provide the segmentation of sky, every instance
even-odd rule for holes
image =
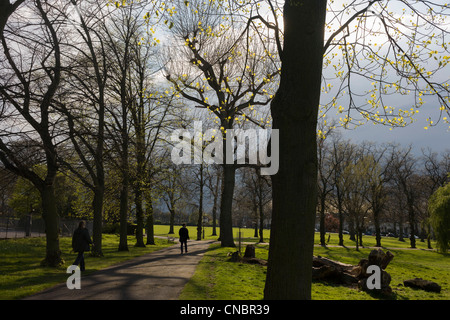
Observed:
[[[429,148],[438,153],[450,151],[450,133],[449,124],[442,121],[435,126],[430,126],[426,118],[431,117],[435,122],[439,115],[439,105],[436,104],[436,99],[429,98],[429,100],[420,108],[420,112],[414,116],[415,122],[404,127],[391,129],[387,126],[379,125],[375,125],[369,122],[355,129],[349,130],[341,129],[343,137],[350,139],[357,144],[365,141],[369,141],[377,143],[394,142],[404,146],[413,145],[413,153],[420,154],[422,148]],[[328,11],[327,20],[333,23],[332,28],[326,31],[326,38],[355,12],[361,9],[367,5],[368,1],[364,0],[353,1],[339,0],[333,2],[333,8],[343,13],[338,15]],[[381,25],[378,18],[374,16],[368,20],[373,21],[364,26],[379,34],[376,36],[372,36],[366,33],[364,39],[359,39],[360,42],[375,44],[374,49],[378,49],[382,44],[387,42],[387,38]],[[413,95],[407,96],[403,96],[396,94],[386,104],[393,107],[408,110],[413,106]],[[352,87],[352,91],[362,94],[372,89],[369,81],[363,82],[358,80],[353,82]],[[389,3],[389,9],[398,13],[394,16],[397,18],[404,8],[408,9],[402,1],[395,1],[387,2],[383,1],[383,3]],[[450,64],[441,72],[439,81],[448,79],[450,72]],[[414,16],[409,13],[411,11],[406,9],[404,18],[406,22]],[[353,3],[354,7],[347,12],[342,10],[343,7],[347,7],[349,3]],[[374,5],[370,10],[374,12],[381,12],[379,5]],[[330,109],[328,117],[335,117],[335,109]],[[370,94],[366,94],[358,104],[361,105]],[[349,26],[355,30],[357,24],[356,20]],[[338,102],[338,104],[346,105],[345,97]],[[407,47],[404,42],[406,38],[401,38],[398,42]],[[408,29],[401,31],[408,35]],[[424,9],[420,7],[416,5],[416,9]],[[396,82],[395,76],[391,79]],[[267,16],[271,17],[268,11]],[[363,27],[358,24],[358,28]],[[428,127],[427,131],[424,127]]]
[[[353,130],[340,129],[344,138],[350,139],[356,143],[362,143],[365,141],[369,141],[377,143],[391,142],[395,142],[403,146],[407,146],[412,145],[414,154],[419,155],[421,154],[421,149],[431,148],[431,150],[438,153],[445,152],[450,152],[450,131],[447,125],[442,123],[425,130],[424,127],[427,123],[423,118],[406,127],[399,128],[395,128],[391,130],[387,127],[379,125],[375,125],[368,123]]]
[[[377,125],[367,123],[352,130],[341,129],[343,137],[358,143],[365,141],[380,143],[387,142],[395,142],[404,146],[412,145],[414,154],[421,154],[421,148],[430,148],[434,151],[440,153],[446,151],[450,152],[450,133],[449,124],[442,121],[434,126],[430,126],[427,117],[436,122],[439,117],[439,105],[436,97],[424,97],[425,104],[420,107],[419,112],[414,116],[415,122],[405,127],[389,130],[389,126]],[[412,46],[407,44],[408,37],[402,37],[398,39],[400,45],[409,53],[413,51],[422,54],[427,58],[429,50],[439,50],[439,55],[449,55],[448,49],[444,51],[441,47],[442,41],[438,38],[432,39],[433,43],[427,48],[422,49],[422,41],[428,40],[427,35],[430,29],[425,21],[418,22],[414,16],[409,14],[410,10],[400,1],[391,1],[388,8],[396,13],[397,18],[404,8],[408,9],[403,21],[408,25],[412,23],[418,23],[422,25],[421,30],[422,34],[417,37],[417,42]],[[378,18],[375,18],[376,23],[366,25],[380,35],[378,36],[367,34],[357,42],[364,42],[374,50],[387,43],[387,39]],[[408,110],[414,106],[414,94],[404,95],[395,94],[387,98],[390,100],[383,102],[398,109]],[[370,99],[370,93],[366,93],[373,88],[368,81],[362,80],[353,81],[351,90],[362,95],[357,104],[362,106],[365,99]],[[447,82],[450,75],[450,64],[445,66],[443,70],[434,74],[432,80],[441,83]],[[367,1],[355,1],[354,3],[359,5],[350,10],[348,15],[343,14],[341,21],[345,21],[356,11],[367,5]],[[339,10],[351,1],[339,0],[334,0],[335,9]],[[434,60],[430,58],[422,64],[427,70],[432,70],[437,65],[433,65]],[[450,17],[446,11],[447,16],[443,18],[446,24],[441,27],[450,32]],[[397,78],[395,72],[385,79],[395,82]],[[349,101],[344,98],[336,103],[345,107]],[[336,112],[332,109],[328,112],[327,117],[334,118]],[[401,31],[407,35],[411,35],[411,30],[400,27]],[[379,7],[375,5],[370,9],[379,12]],[[424,11],[418,4],[413,4],[416,9]],[[349,26],[355,28],[357,23],[356,21]],[[387,44],[382,52],[391,48]],[[444,111],[442,116],[450,117]],[[329,19],[334,16],[329,12]],[[328,35],[335,30],[328,30]],[[443,2],[438,1],[434,3],[442,4]],[[347,114],[345,112],[338,117]],[[330,65],[337,63],[333,61]],[[437,32],[435,28],[432,32]],[[391,30],[391,35],[395,34]],[[336,22],[337,27],[340,24]]]

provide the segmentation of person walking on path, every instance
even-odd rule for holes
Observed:
[[[77,257],[73,263],[73,265],[80,266],[80,270],[83,271],[85,270],[84,252],[90,251],[90,245],[93,243],[90,237],[88,229],[86,227],[85,221],[80,221],[79,226],[75,231],[72,238],[72,247],[74,252],[78,252]]]
[[[181,244],[181,254],[183,254],[183,244],[184,246],[186,254],[188,252],[187,247],[187,241],[189,238],[189,232],[187,228],[186,229],[186,224],[183,223],[182,226],[179,231],[179,240]]]

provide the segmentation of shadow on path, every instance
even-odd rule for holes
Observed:
[[[184,286],[194,274],[197,265],[209,246],[213,241],[188,241],[188,254],[180,254],[180,247],[176,245],[144,255],[90,274],[84,277],[81,272],[81,289],[68,289],[65,282],[61,284],[26,298],[26,300],[176,300]]]

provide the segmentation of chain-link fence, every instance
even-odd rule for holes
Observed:
[[[38,237],[45,236],[45,224],[42,218],[35,218],[28,216],[20,219],[12,216],[4,216],[0,218],[0,239],[6,239],[30,237]],[[74,231],[78,226],[80,220],[76,220],[60,219],[60,236],[72,236]],[[86,221],[86,227],[92,235],[92,221]]]

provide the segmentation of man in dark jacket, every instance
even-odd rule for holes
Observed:
[[[187,241],[189,238],[189,233],[187,227],[186,229],[186,224],[183,224],[179,231],[179,240],[181,244],[181,254],[183,254],[183,244],[184,246],[186,254],[188,252],[187,247]]]
[[[80,220],[79,227],[75,231],[72,238],[72,245],[73,251],[78,252],[78,255],[73,264],[77,266],[80,265],[80,270],[83,271],[85,270],[84,251],[90,251],[90,247],[89,245],[93,243],[90,237],[88,229],[85,226],[85,222]]]

